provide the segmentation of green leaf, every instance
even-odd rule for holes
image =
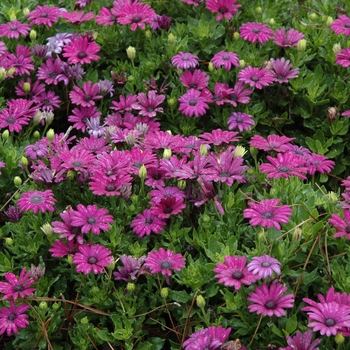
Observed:
[[[290,318],[288,320],[286,326],[286,331],[288,335],[293,333],[297,328],[298,324],[296,314],[295,314]]]
[[[176,291],[169,289],[169,293],[168,295],[171,300],[181,303],[185,303],[191,300],[192,300],[192,296],[190,295],[185,291]]]

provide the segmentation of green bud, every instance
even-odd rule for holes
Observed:
[[[67,257],[66,261],[71,265],[73,264],[73,260],[72,255],[69,254]]]
[[[135,81],[135,77],[133,75],[129,75],[128,77],[128,81],[130,82],[134,82]]]
[[[81,324],[86,325],[89,323],[89,319],[86,317],[85,317],[80,320]]]
[[[6,237],[5,240],[6,244],[10,246],[14,245],[13,244],[13,239],[9,237]]]
[[[131,293],[132,292],[135,290],[135,284],[130,282],[128,283],[127,284],[127,288],[126,286],[127,291]]]
[[[318,18],[317,14],[313,12],[309,14],[309,18],[314,21]]]
[[[276,22],[275,22],[274,18],[272,18],[269,20],[269,24],[272,26],[275,25]]]
[[[33,137],[35,140],[39,140],[41,136],[39,131],[36,130],[35,132],[34,130]]]
[[[249,148],[249,150],[251,155],[255,160],[256,158],[258,153],[258,149],[256,147],[252,146]]]
[[[334,22],[334,20],[331,16],[327,16],[326,21],[326,25],[329,26]]]
[[[37,32],[36,31],[32,29],[29,34],[29,36],[32,41],[36,40],[37,36]]]
[[[335,43],[337,44],[334,44],[332,49],[335,54],[336,54],[340,53],[341,49],[341,47],[340,43]]]
[[[243,69],[245,66],[245,61],[243,60],[239,60],[239,68]]]
[[[49,237],[51,237],[55,234],[54,233],[53,229],[50,223],[46,223],[41,227],[42,233],[43,231],[45,235]]]
[[[22,156],[20,160],[20,162],[23,167],[27,167],[28,165],[28,159],[26,157]]]
[[[9,138],[9,130],[5,129],[7,130],[4,130],[1,136],[2,140],[5,141]]]
[[[49,141],[53,141],[55,134],[53,129],[49,129],[46,134],[46,136]]]
[[[0,82],[4,81],[6,78],[6,72],[5,68],[1,67],[0,70]]]
[[[8,69],[7,72],[7,76],[11,76],[15,73],[15,69],[16,68],[12,67]]]
[[[211,72],[211,73],[215,71],[215,67],[212,62],[209,62],[208,67],[209,72]]]
[[[55,304],[54,302],[52,306],[53,310],[57,310],[61,307],[60,303],[55,302]]]
[[[331,191],[328,194],[328,199],[330,203],[334,205],[338,203],[338,198],[335,192]]]
[[[240,39],[240,35],[239,32],[234,32],[233,38],[235,39],[233,40],[239,40]]]
[[[147,170],[145,166],[146,165],[142,165],[139,170],[139,173],[138,174],[141,180],[145,180],[145,179],[147,176]]]
[[[162,288],[160,292],[163,299],[166,299],[168,297],[168,293],[169,291],[167,287],[163,287],[165,288]]]
[[[145,32],[145,36],[147,39],[151,39],[152,37],[152,32],[150,30],[146,30]]]
[[[136,49],[134,47],[130,46],[126,49],[127,56],[131,61],[135,61],[134,60],[136,56]]]
[[[176,98],[168,98],[167,101],[169,107],[171,107],[175,106],[177,102]]]
[[[298,52],[302,52],[305,51],[306,47],[306,43],[307,43],[305,39],[301,39],[301,41],[300,39],[297,45],[297,50]]]
[[[338,333],[337,335],[336,333],[335,339],[334,337],[336,343],[339,345],[343,344],[344,340],[345,340],[344,336],[340,333]]]
[[[271,188],[270,190],[270,194],[272,197],[273,198],[278,198],[278,190],[275,188]]]
[[[177,187],[182,190],[184,190],[186,187],[186,181],[184,180],[179,180],[177,183]]]
[[[260,232],[257,235],[257,237],[258,241],[263,243],[266,242],[266,238],[264,228],[262,228]]]
[[[255,8],[255,13],[257,14],[261,14],[262,12],[262,8],[259,6]]]
[[[15,176],[13,181],[15,186],[18,187],[20,187],[22,184],[22,180],[19,176]]]
[[[91,293],[95,295],[99,294],[100,292],[100,288],[96,286],[93,286],[91,289]]]
[[[28,8],[24,8],[23,10],[23,14],[25,17],[28,13],[29,15],[30,9]]]
[[[302,232],[301,228],[297,227],[294,231],[292,237],[293,242],[297,243],[300,242],[300,241],[302,237]]]
[[[204,214],[201,216],[203,223],[210,223],[211,220],[209,215],[205,214]]]
[[[172,154],[172,150],[169,148],[165,148],[163,152],[163,158],[168,159],[170,158]]]
[[[25,82],[23,85],[23,91],[27,93],[31,91],[31,86],[29,82]]]
[[[39,305],[39,309],[42,310],[46,310],[48,307],[48,305],[46,301],[41,301]]]
[[[198,295],[196,299],[196,303],[198,307],[202,309],[203,308],[205,307],[206,303],[204,297],[202,295]]]
[[[247,152],[247,150],[242,146],[239,145],[235,148],[234,153],[234,158],[236,158],[240,156],[241,157],[243,157]]]
[[[175,41],[175,36],[171,33],[169,33],[168,38],[168,42],[169,44],[173,44]]]
[[[107,269],[110,271],[113,271],[115,267],[115,261],[113,258],[110,263],[107,265]]]
[[[205,144],[201,144],[200,147],[200,155],[203,156],[207,156],[208,154],[208,149],[206,145]]]

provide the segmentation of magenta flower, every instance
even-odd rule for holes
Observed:
[[[342,34],[345,36],[349,36],[350,34],[350,19],[349,17],[345,15],[341,15],[330,25],[330,29],[331,29],[338,35]]]
[[[268,25],[266,24],[259,23],[253,22],[249,22],[242,25],[239,30],[240,34],[243,39],[251,42],[254,43],[257,41],[261,44],[271,39],[274,33],[273,30],[269,29]]]
[[[299,156],[292,153],[287,153],[283,154],[279,153],[276,158],[270,157],[272,156],[267,156],[267,159],[273,164],[266,163],[260,164],[259,169],[264,173],[268,173],[267,178],[277,178],[281,177],[288,178],[291,176],[296,176],[306,180],[304,173],[306,173],[308,169],[305,165],[305,160]]]
[[[81,171],[82,173],[86,173],[88,169],[92,166],[95,161],[95,157],[89,152],[85,150],[75,147],[70,150],[64,151],[58,154],[58,158],[62,160],[62,166],[68,170],[73,169],[76,171]]]
[[[138,259],[132,256],[128,256],[124,254],[120,258],[120,259],[124,266],[123,268],[119,268],[118,271],[113,273],[115,280],[123,280],[127,282],[137,280],[138,277],[146,272],[145,270],[146,270],[143,265],[145,261],[146,257],[142,256]]]
[[[139,110],[139,115],[141,115],[145,117],[155,117],[157,113],[157,112],[162,113],[163,113],[163,108],[158,106],[165,100],[165,96],[163,95],[158,95],[154,90],[150,90],[147,95],[144,93],[139,93],[137,96],[137,101],[139,102],[132,104],[132,108],[136,110]]]
[[[49,154],[48,141],[47,139],[42,139],[38,141],[35,144],[26,146],[24,149],[26,157],[35,160],[39,158],[43,158],[47,156]]]
[[[91,107],[95,105],[95,101],[93,100],[101,99],[102,97],[103,96],[97,94],[99,94],[99,87],[98,83],[93,84],[91,83],[93,82],[89,81],[87,82],[83,82],[82,85],[82,89],[77,86],[73,87],[74,91],[69,92],[69,96],[73,104],[80,105],[84,107]]]
[[[344,209],[343,214],[344,212],[345,220],[336,214],[332,214],[331,218],[327,221],[332,224],[337,231],[334,235],[333,237],[337,238],[339,237],[346,236],[346,239],[350,240],[350,210],[348,210]]]
[[[259,135],[254,135],[251,139],[249,145],[261,150],[268,151],[282,152],[286,152],[287,148],[287,145],[289,145],[289,142],[295,140],[295,138],[289,138],[285,136],[281,136],[273,134],[274,135],[268,135],[267,139],[266,139]]]
[[[238,80],[258,89],[262,89],[263,86],[267,86],[273,83],[274,81],[274,77],[271,71],[267,69],[260,69],[249,66],[241,70],[238,74]]]
[[[234,130],[232,129],[238,128],[239,132],[243,132],[244,130],[249,131],[255,124],[255,123],[252,116],[248,114],[240,112],[234,112],[232,113],[231,113],[227,121],[229,131],[230,130]]]
[[[152,232],[156,234],[157,234],[162,231],[163,231],[166,224],[162,219],[155,215],[154,215],[150,209],[146,209],[142,214],[137,214],[136,218],[132,221],[130,226],[133,230],[134,234],[135,233],[141,238],[146,235],[149,236]]]
[[[83,272],[84,274],[88,274],[93,270],[94,274],[103,273],[103,268],[109,265],[113,259],[111,251],[103,246],[98,244],[84,244],[79,247],[79,252],[73,256],[73,263],[77,265],[76,268],[77,272]]]
[[[63,257],[68,255],[72,255],[76,254],[80,245],[79,241],[75,242],[77,243],[75,244],[74,240],[67,240],[67,242],[66,243],[60,240],[57,240],[51,244],[51,248],[48,250],[52,253],[52,257]]]
[[[272,71],[274,78],[275,81],[281,83],[288,83],[289,79],[292,79],[298,77],[299,69],[299,68],[292,69],[292,65],[289,60],[285,60],[285,58],[275,59],[271,58],[270,61],[272,64]]]
[[[0,57],[1,57],[7,52],[7,48],[5,43],[2,41],[0,41]]]
[[[120,102],[114,101],[112,101],[113,107],[110,107],[110,109],[115,110],[121,112],[131,111],[132,109],[132,107],[136,101],[138,96],[136,95],[129,94],[125,99],[125,97],[121,95],[119,96]]]
[[[286,32],[285,28],[283,28],[276,30],[276,31],[273,38],[274,42],[279,46],[286,48],[297,46],[299,41],[304,38],[304,34],[292,28],[287,32]]]
[[[138,26],[145,31],[145,23],[152,23],[155,12],[149,5],[138,2],[134,2],[136,3],[126,4],[118,11],[117,22],[123,25],[131,24],[131,31],[135,31]]]
[[[225,263],[217,263],[216,266],[218,266],[212,270],[217,273],[214,277],[219,279],[218,283],[222,283],[226,286],[233,286],[237,290],[241,289],[242,284],[250,285],[260,278],[249,271],[246,266],[246,259],[244,256],[240,257],[236,255],[232,257],[228,256],[224,257]]]
[[[75,25],[78,25],[89,20],[94,18],[96,16],[91,12],[86,13],[83,11],[76,11],[70,12],[66,11],[62,11],[61,13],[61,17],[65,19],[66,21]]]
[[[308,173],[313,176],[317,171],[321,173],[330,173],[333,168],[334,168],[335,162],[331,160],[330,160],[325,156],[313,153],[311,154],[306,156],[306,161],[305,165],[308,169]]]
[[[207,99],[206,98],[201,96],[201,92],[195,89],[189,89],[185,94],[181,96],[178,100],[180,102],[179,111],[180,111],[185,115],[190,117],[194,116],[198,118],[200,116],[204,115],[209,107],[206,103]]]
[[[108,231],[111,227],[107,224],[114,222],[112,215],[107,215],[108,210],[103,208],[98,209],[97,205],[89,205],[86,207],[82,204],[78,204],[77,211],[73,211],[71,215],[71,224],[77,227],[81,227],[81,233],[89,233],[91,230],[94,235],[99,235],[101,230]]]
[[[55,108],[59,108],[61,103],[61,99],[60,101],[58,94],[57,96],[54,91],[45,91],[39,95],[34,98],[35,103],[40,107],[42,111],[54,111]]]
[[[96,106],[92,106],[84,107],[79,107],[75,108],[70,112],[73,114],[68,116],[68,121],[74,123],[73,128],[80,130],[85,131],[87,127],[87,120],[89,120],[92,118],[98,118],[100,117],[102,113],[98,110]]]
[[[219,146],[223,144],[228,144],[232,142],[238,142],[241,137],[237,136],[239,132],[235,132],[218,129],[216,129],[209,132],[207,132],[199,135],[199,138],[204,139],[203,143],[208,144],[214,144],[215,146]]]
[[[279,348],[279,350],[318,350],[320,349],[316,346],[321,342],[321,339],[315,339],[312,343],[313,332],[314,331],[310,330],[302,334],[300,331],[297,331],[295,336],[294,337],[288,336],[286,336],[286,338],[288,346],[285,348]]]
[[[26,211],[32,210],[35,215],[39,210],[43,213],[47,211],[53,212],[56,201],[53,197],[53,192],[50,190],[41,191],[33,190],[22,194],[21,198],[18,200],[17,204],[21,210]]]
[[[250,293],[247,299],[253,303],[248,306],[249,311],[266,316],[272,316],[274,315],[278,317],[284,316],[286,313],[285,308],[293,308],[294,302],[294,298],[293,294],[282,295],[286,292],[287,288],[278,283],[273,283],[268,286],[264,283],[260,286],[255,286],[254,291]]]
[[[190,53],[179,52],[178,54],[172,57],[171,61],[173,65],[174,66],[178,69],[183,69],[183,70],[187,69],[194,68],[199,64],[198,61],[198,57]]]
[[[234,14],[238,13],[238,8],[239,8],[243,5],[237,4],[236,5],[237,0],[207,0],[206,5],[206,9],[214,13],[219,13],[219,14],[216,18],[217,22],[225,18],[228,20],[230,20]]]
[[[312,300],[307,298],[302,298],[303,301],[312,306],[305,306],[300,310],[308,312],[309,321],[308,326],[312,328],[314,332],[319,331],[321,335],[332,336],[330,335],[335,335],[344,327],[350,327],[350,306],[344,304],[340,304],[336,301],[317,303]]]
[[[9,338],[13,333],[18,334],[18,328],[25,328],[29,323],[28,319],[28,315],[22,313],[27,311],[30,307],[30,306],[26,304],[21,304],[17,308],[15,304],[11,299],[9,308],[3,307],[0,312],[0,335],[6,333]]]
[[[26,295],[31,296],[34,294],[35,288],[28,288],[36,281],[32,278],[30,278],[31,272],[26,273],[26,268],[24,267],[21,271],[20,276],[18,277],[12,273],[5,273],[4,276],[8,282],[0,282],[0,293],[5,294],[2,299],[12,299],[16,300],[19,297],[24,299]]]
[[[350,66],[350,48],[345,48],[347,49],[341,49],[340,53],[337,53],[336,56],[336,64],[338,64],[342,66],[342,67],[346,67]]]
[[[252,220],[249,221],[252,226],[263,225],[261,226],[271,228],[273,225],[277,230],[281,229],[280,223],[284,224],[289,222],[289,218],[292,214],[292,209],[287,205],[278,206],[280,199],[267,199],[262,201],[259,203],[249,202],[250,208],[244,210],[244,218],[248,218]]]
[[[100,9],[99,14],[95,18],[96,23],[102,25],[107,26],[111,26],[117,23],[117,19],[115,15],[113,15],[109,9],[105,7],[102,7],[102,9]]]
[[[75,64],[79,63],[82,64],[86,63],[90,64],[92,60],[97,60],[101,57],[95,54],[100,51],[100,47],[94,41],[90,42],[88,38],[80,36],[75,39],[71,41],[68,45],[64,46],[63,51],[64,51],[63,56],[68,58],[68,62]]]
[[[246,84],[241,81],[238,81],[235,85],[233,89],[233,91],[228,94],[228,102],[232,104],[235,108],[236,107],[238,103],[244,104],[248,104],[250,100],[250,95],[254,92],[246,87]]]
[[[30,75],[30,71],[34,70],[33,59],[31,56],[31,52],[30,48],[25,45],[16,45],[16,54],[11,54],[9,53],[2,58],[5,69],[9,69],[14,66],[15,70],[15,75],[21,76],[25,74]]]
[[[6,37],[10,39],[14,38],[15,39],[19,39],[20,35],[26,36],[30,30],[30,26],[27,24],[23,24],[18,21],[19,20],[14,20],[14,21],[3,24],[0,25],[0,36],[2,37]]]
[[[216,68],[220,68],[222,65],[226,71],[232,70],[231,69],[232,65],[236,67],[240,66],[239,65],[239,59],[238,55],[232,52],[230,52],[220,51],[219,53],[215,54],[211,60],[211,61],[214,65]]]
[[[193,5],[197,7],[198,6],[205,1],[203,0],[181,0],[182,2],[187,3],[191,5]]]
[[[34,24],[41,25],[45,25],[52,28],[52,24],[58,22],[58,18],[61,16],[61,12],[57,7],[53,6],[43,5],[45,6],[37,6],[35,10],[30,12],[27,16],[30,21],[30,25],[32,26]]]
[[[63,80],[60,76],[62,72],[62,62],[59,57],[55,59],[49,59],[38,68],[37,73],[37,78],[40,80],[44,80],[46,84],[50,85],[51,84],[57,85],[59,82]]]
[[[257,257],[253,257],[251,262],[247,265],[248,271],[250,271],[255,275],[262,279],[265,279],[269,277],[272,277],[275,271],[278,276],[282,273],[280,268],[281,264],[277,259],[273,258],[268,255],[262,255],[264,256]]]
[[[153,205],[151,209],[152,214],[158,216],[162,219],[166,219],[170,217],[170,215],[175,215],[180,213],[186,206],[183,199],[184,198],[171,196],[169,197],[161,199],[158,203],[153,203]]]
[[[149,253],[145,261],[145,265],[143,266],[150,268],[152,274],[160,273],[166,276],[166,281],[169,285],[169,276],[172,275],[172,270],[178,271],[182,269],[185,265],[186,260],[181,254],[177,254],[170,250],[165,250],[161,247],[159,250],[155,250]]]
[[[179,77],[182,84],[186,87],[190,89],[202,90],[208,86],[209,77],[205,73],[198,69],[195,69],[193,72],[188,70],[187,70],[182,74]]]

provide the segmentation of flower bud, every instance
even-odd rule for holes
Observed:
[[[150,30],[146,30],[145,32],[145,36],[147,39],[151,39],[152,37],[152,32]]]
[[[6,77],[6,72],[5,68],[1,67],[0,70],[0,82],[4,81]]]
[[[261,228],[261,230],[257,235],[257,237],[258,241],[263,243],[266,242],[266,238],[264,228]]]
[[[337,44],[334,44],[332,49],[335,54],[336,54],[340,53],[341,49],[341,47],[340,43],[335,43]]]
[[[298,52],[302,52],[305,51],[306,47],[306,43],[307,43],[305,39],[301,39],[301,41],[300,39],[297,45],[297,50]]]
[[[12,67],[8,69],[7,72],[7,76],[11,76],[15,73],[15,69],[16,68]]]
[[[258,149],[256,147],[252,146],[249,148],[251,156],[255,159],[256,158],[258,153]]]
[[[204,297],[202,295],[198,295],[196,299],[196,303],[198,307],[202,309],[203,308],[205,307],[206,303]]]
[[[37,37],[37,33],[36,31],[32,29],[29,34],[30,39],[33,41],[35,41]]]
[[[55,134],[53,129],[49,129],[46,134],[46,136],[49,141],[53,141]]]
[[[247,150],[242,146],[239,145],[235,148],[234,153],[234,158],[236,158],[240,156],[241,157],[243,157],[247,152]]]
[[[334,20],[331,16],[327,16],[326,21],[326,25],[329,26],[334,22]]]
[[[259,6],[255,8],[255,13],[257,14],[261,14],[262,12],[262,8]]]
[[[135,61],[134,60],[136,56],[136,49],[134,47],[130,46],[126,49],[127,56],[131,61]]]
[[[39,309],[42,310],[46,310],[48,307],[48,305],[46,301],[41,301],[39,305]]]
[[[328,194],[328,201],[332,204],[334,205],[338,203],[338,198],[335,192],[331,191]]]
[[[301,228],[297,227],[294,231],[292,237],[292,241],[296,243],[300,242],[300,241],[302,237],[302,232]]]
[[[318,17],[316,13],[313,12],[309,14],[309,18],[313,21],[315,21]]]
[[[33,137],[35,140],[39,140],[41,136],[39,131],[36,130],[35,132],[34,130]]]
[[[15,176],[13,181],[15,186],[18,187],[20,187],[22,184],[22,180],[19,176]]]
[[[234,40],[239,40],[240,38],[240,33],[238,32],[234,32],[233,36]]]
[[[81,324],[86,325],[89,323],[89,320],[86,316],[80,320]]]
[[[169,44],[173,44],[175,41],[175,36],[171,33],[169,33],[168,38],[168,42]]]
[[[201,144],[200,147],[200,155],[203,156],[207,156],[208,154],[208,149],[206,145],[205,144]]]
[[[274,19],[275,18],[272,18],[269,20],[269,24],[272,26],[276,23]]]
[[[28,159],[26,157],[22,156],[20,160],[20,162],[23,167],[27,167],[28,165]]]
[[[110,263],[107,265],[107,269],[110,271],[113,271],[115,267],[115,261],[113,258]]]
[[[6,237],[5,240],[6,244],[10,246],[14,245],[13,244],[13,239],[9,237]]]
[[[126,288],[129,293],[130,291],[130,293],[134,291],[135,289],[135,284],[133,283],[129,283],[131,282],[127,283],[127,288]]]
[[[22,10],[24,16],[26,16],[28,13],[29,15],[30,9],[28,8],[24,8],[23,11]]]
[[[336,121],[337,117],[339,116],[339,112],[337,108],[335,107],[329,107],[327,110],[327,118],[330,123],[334,123],[332,122]]]
[[[242,69],[245,67],[245,61],[243,60],[239,60],[239,68]]]
[[[42,227],[41,225],[41,230],[43,231],[46,236],[51,237],[54,235],[54,232],[52,227],[50,223],[45,223]]]
[[[60,303],[55,302],[55,304],[54,302],[52,306],[53,310],[58,310],[60,307],[61,306]]]
[[[39,109],[35,114],[33,118],[33,121],[35,125],[36,125],[40,124],[43,119],[44,119],[43,114]]]
[[[338,345],[344,344],[343,343],[345,339],[344,336],[340,333],[338,333],[338,335],[337,333],[334,339],[335,341]]]
[[[163,152],[163,158],[168,159],[170,158],[172,154],[172,150],[169,148],[165,148]]]
[[[211,73],[215,71],[215,67],[212,62],[209,62],[208,67],[209,72],[211,72]]]
[[[166,299],[168,296],[168,291],[169,291],[167,287],[165,287],[161,289],[160,293],[162,297],[162,298]]]
[[[2,140],[5,141],[9,138],[9,130],[5,129],[7,130],[4,130],[1,136]]]
[[[71,265],[73,264],[73,258],[71,254],[70,253],[67,257],[66,261]]]
[[[177,183],[177,187],[182,190],[184,190],[186,187],[186,181],[184,180],[179,180]]]
[[[147,170],[145,166],[146,165],[142,165],[139,170],[139,173],[138,174],[141,180],[145,180],[145,179],[147,176]]]
[[[176,105],[177,101],[175,98],[168,98],[167,101],[169,107],[172,107]]]

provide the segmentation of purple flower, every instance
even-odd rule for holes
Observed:
[[[336,214],[332,214],[331,218],[327,221],[332,224],[337,231],[334,235],[333,237],[337,238],[338,237],[346,236],[346,239],[350,240],[350,210],[344,209],[343,214],[344,212],[345,220]]]
[[[284,224],[289,222],[289,218],[292,214],[292,209],[287,205],[278,206],[280,199],[267,199],[263,200],[259,203],[250,202],[249,204],[250,208],[244,210],[244,218],[248,218],[252,220],[249,221],[252,226],[262,225],[264,227],[272,228],[270,227],[274,226],[277,230],[281,229],[280,223]]]
[[[146,257],[142,256],[138,259],[132,256],[128,256],[124,254],[120,258],[120,259],[124,266],[123,268],[119,268],[118,271],[113,273],[115,280],[134,281],[142,274],[145,272],[143,265],[145,261]]]
[[[147,97],[145,93],[139,93],[137,96],[137,102],[132,105],[132,109],[139,110],[139,115],[141,115],[145,117],[154,117],[158,114],[156,112],[163,113],[163,108],[158,106],[165,100],[165,96],[163,95],[159,95],[153,90],[149,90]]]
[[[32,278],[30,278],[31,274],[30,270],[27,274],[25,266],[21,271],[20,275],[18,277],[12,273],[5,273],[4,276],[8,282],[0,282],[0,293],[5,294],[2,299],[12,299],[16,300],[19,297],[24,299],[26,295],[31,296],[34,294],[35,288],[28,288],[36,281]]]
[[[62,62],[59,57],[55,59],[49,59],[38,68],[37,74],[37,78],[40,80],[44,80],[46,84],[50,85],[51,84],[57,85],[59,82],[63,80],[60,76],[62,72]]]
[[[306,156],[306,161],[305,165],[308,169],[308,173],[313,176],[317,171],[321,173],[330,173],[333,168],[335,164],[335,162],[331,160],[330,160],[325,156],[313,153],[311,154]]]
[[[174,66],[178,69],[186,69],[195,68],[198,64],[198,57],[190,53],[179,52],[178,54],[172,57],[171,61]]]
[[[114,87],[113,82],[107,79],[103,79],[105,80],[100,80],[98,83],[99,89],[99,93],[103,96],[105,96],[109,94],[110,97],[113,97],[114,93]]]
[[[30,30],[30,26],[27,24],[23,24],[18,21],[19,20],[14,20],[14,21],[3,24],[0,25],[0,36],[10,38],[8,39],[16,38],[14,39],[19,39],[20,35],[26,36]]]
[[[74,123],[73,126],[75,129],[80,130],[85,131],[87,127],[87,120],[89,120],[93,118],[98,118],[100,117],[102,113],[98,110],[96,106],[84,107],[80,106],[75,108],[71,111],[72,114],[68,116],[68,121]]]
[[[30,306],[26,304],[21,304],[17,308],[15,304],[11,299],[9,308],[3,307],[0,312],[0,335],[6,333],[9,338],[13,333],[18,334],[18,328],[25,328],[29,323],[28,319],[28,315],[22,313],[28,310]]]
[[[243,132],[244,130],[249,131],[255,124],[255,123],[252,116],[248,114],[240,112],[232,112],[229,117],[227,122],[229,131],[230,130],[234,130],[232,129],[238,128],[239,132]]]
[[[350,34],[350,19],[349,17],[345,15],[340,15],[330,26],[330,28],[338,35],[342,34],[345,36],[349,36]]]
[[[169,29],[170,27],[172,18],[169,17],[163,14],[164,15],[161,15],[155,14],[152,22],[150,25],[151,29],[154,30]]]
[[[180,111],[185,115],[190,117],[194,116],[198,118],[200,116],[204,115],[209,107],[206,103],[207,99],[206,98],[201,96],[201,92],[197,90],[193,89],[189,89],[185,94],[178,99],[180,103],[179,110]]]
[[[21,198],[18,200],[17,204],[20,209],[26,211],[32,210],[35,215],[39,210],[43,213],[47,211],[53,212],[56,201],[53,197],[53,192],[50,190],[41,191],[33,190],[22,194]]]
[[[251,139],[249,145],[257,148],[261,150],[267,151],[284,152],[287,150],[287,146],[289,142],[295,140],[295,138],[289,138],[285,136],[273,135],[268,135],[267,139],[266,139],[259,135],[254,135]]]
[[[214,65],[217,68],[221,68],[219,67],[223,66],[225,70],[231,70],[232,65],[236,67],[240,66],[239,65],[239,59],[238,55],[232,52],[230,52],[220,51],[219,53],[215,54],[211,60],[211,61]]]
[[[76,254],[80,245],[79,241],[77,240],[76,244],[73,240],[67,240],[67,242],[61,241],[62,240],[57,240],[51,244],[51,248],[49,250],[52,254],[53,257],[63,257],[68,255],[72,255]]]
[[[250,293],[247,299],[253,303],[248,306],[249,311],[266,316],[272,316],[274,315],[278,317],[284,316],[286,313],[285,308],[293,308],[294,302],[294,298],[293,294],[282,295],[286,292],[287,288],[278,283],[273,283],[268,286],[264,283],[260,286],[255,286],[254,291]]]
[[[77,265],[76,268],[77,272],[83,272],[84,274],[88,274],[93,270],[94,274],[103,273],[103,267],[108,266],[111,262],[113,258],[111,255],[111,251],[103,246],[98,244],[84,244],[79,247],[79,253],[76,253],[73,257],[73,263]]]
[[[274,42],[279,46],[287,48],[293,47],[298,45],[299,40],[303,39],[304,38],[304,34],[292,28],[287,32],[286,32],[285,28],[280,28],[282,29],[276,30],[276,31],[273,38]]]
[[[156,234],[164,230],[164,227],[166,224],[162,219],[155,215],[154,215],[150,209],[146,209],[142,214],[137,214],[136,219],[133,220],[130,225],[133,230],[134,234],[135,233],[141,238],[146,235],[149,236],[152,232]]]
[[[44,138],[36,142],[35,144],[26,146],[24,149],[26,157],[35,160],[39,158],[43,158],[47,156],[49,154],[49,150],[48,146],[49,146],[48,140]]]
[[[103,98],[102,97],[102,95],[98,95],[99,93],[99,87],[98,83],[93,84],[91,81],[87,81],[89,82],[83,82],[82,85],[82,89],[77,86],[74,86],[73,89],[74,91],[69,92],[69,96],[73,104],[80,105],[83,107],[91,107],[95,105],[95,101],[94,100]]]
[[[275,59],[271,58],[270,61],[272,63],[272,67],[273,67],[272,71],[274,78],[275,81],[281,83],[288,83],[289,79],[295,78],[297,77],[299,72],[299,68],[291,69],[292,65],[289,60],[285,60],[285,58]]]
[[[278,276],[282,273],[280,268],[281,264],[277,259],[273,258],[268,255],[262,255],[264,256],[257,257],[253,257],[251,262],[247,265],[248,271],[250,271],[255,275],[262,279],[265,279],[269,277],[272,277],[275,271]]]
[[[101,57],[95,54],[100,51],[100,47],[94,41],[90,42],[87,37],[80,36],[75,39],[71,41],[68,45],[64,46],[63,50],[64,50],[63,56],[68,58],[68,63],[78,64],[77,63],[83,64],[86,63],[90,64],[92,60],[97,60]]]
[[[316,346],[321,342],[321,339],[315,339],[312,343],[313,332],[314,331],[310,330],[302,334],[300,331],[297,331],[295,336],[294,337],[288,336],[286,336],[286,338],[288,346],[285,348],[279,348],[279,350],[318,350],[320,349]]]
[[[86,13],[82,11],[76,11],[70,12],[66,11],[62,11],[61,13],[61,17],[65,19],[66,21],[75,25],[78,25],[95,17],[93,13],[91,12]]]
[[[10,222],[18,222],[22,217],[24,213],[20,208],[13,206],[9,206],[8,210],[4,212]]]
[[[260,69],[249,66],[241,70],[238,74],[238,80],[258,89],[262,89],[263,86],[267,86],[273,83],[274,81],[274,77],[271,71],[267,69]]]
[[[337,53],[336,56],[336,64],[338,64],[342,66],[342,67],[346,67],[350,66],[350,48],[345,48],[347,49],[341,49],[340,53]]]
[[[232,256],[234,257],[228,256],[224,257],[225,263],[217,263],[216,266],[218,266],[212,270],[217,273],[214,277],[219,279],[218,283],[222,283],[226,286],[233,286],[237,290],[241,289],[242,284],[250,285],[260,278],[249,271],[246,266],[246,257]]]
[[[208,86],[209,77],[205,73],[198,69],[195,69],[193,72],[188,70],[187,70],[182,74],[179,77],[182,84],[186,87],[190,89],[202,90]]]
[[[251,42],[254,43],[257,41],[261,44],[271,39],[274,33],[273,30],[269,29],[268,25],[266,24],[259,23],[253,22],[249,22],[242,25],[239,30],[240,34],[243,39]]]
[[[14,66],[15,70],[15,75],[21,76],[25,74],[30,75],[30,71],[34,70],[33,59],[31,56],[31,52],[30,48],[25,45],[16,45],[16,54],[12,54],[8,53],[1,58],[5,69],[9,69]]]
[[[45,25],[51,27],[52,27],[52,24],[58,22],[58,18],[60,17],[61,13],[61,12],[57,7],[45,5],[43,6],[37,6],[35,10],[30,12],[27,16],[30,21],[30,25],[32,26],[34,24],[41,25]]]
[[[187,3],[191,5],[193,5],[197,7],[198,6],[203,2],[205,1],[203,0],[181,0],[182,2]]]
[[[228,144],[232,142],[238,142],[241,137],[239,135],[237,138],[238,132],[224,131],[220,129],[216,129],[209,132],[207,132],[199,135],[199,138],[204,139],[203,143],[208,144],[214,144],[215,146],[219,146],[223,144]]]
[[[68,170],[73,169],[76,171],[79,171],[85,174],[95,161],[95,157],[89,152],[80,148],[74,147],[70,150],[64,151],[58,154],[58,158],[62,160],[62,166]]]
[[[156,203],[152,203],[153,205],[151,209],[152,214],[158,216],[163,219],[166,219],[173,215],[179,214],[186,206],[183,199],[184,198],[171,196],[171,197],[164,198],[160,200],[160,201]]]
[[[108,8],[104,7],[101,8],[99,12],[99,15],[95,16],[95,19],[96,23],[105,26],[111,26],[116,24],[117,20],[116,16],[112,14],[110,10]]]
[[[238,103],[244,104],[248,104],[251,98],[247,96],[249,96],[254,92],[246,87],[246,84],[241,81],[238,81],[235,85],[232,92],[229,93],[227,97],[228,98],[228,102],[232,104],[235,108],[236,107]]]
[[[236,5],[237,0],[207,0],[206,5],[206,9],[214,13],[219,13],[219,14],[216,18],[217,22],[225,18],[228,20],[230,20],[234,14],[238,13],[238,8],[239,8],[243,5],[237,4]]]
[[[67,238],[71,242],[74,238],[75,239],[80,243],[82,244],[83,242],[82,234],[80,226],[74,226],[72,223],[72,215],[75,211],[69,207],[68,209],[61,213],[60,212],[60,216],[64,222],[58,221],[53,221],[52,223],[53,231],[56,233],[61,233],[60,238]]]

